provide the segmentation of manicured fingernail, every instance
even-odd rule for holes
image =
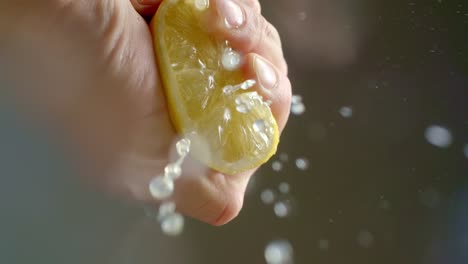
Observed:
[[[258,56],[255,56],[253,63],[253,67],[255,72],[257,76],[258,82],[261,87],[267,90],[269,90],[273,89],[277,86],[278,82],[278,74],[276,70],[272,64],[264,59]]]
[[[137,0],[138,3],[142,5],[153,5],[159,2],[159,0]]]
[[[224,19],[224,23],[227,28],[230,29],[236,29],[240,27],[244,24],[245,20],[245,15],[243,10],[240,5],[235,2],[232,0],[218,0],[217,3],[217,10],[220,16]]]

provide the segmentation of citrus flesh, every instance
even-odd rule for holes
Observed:
[[[163,0],[151,24],[156,55],[165,92],[169,110],[173,125],[180,136],[191,139],[192,143],[191,156],[213,169],[226,174],[232,175],[258,167],[267,161],[276,151],[279,140],[278,126],[268,104],[264,102],[262,97],[252,89],[240,89],[227,92],[225,87],[232,87],[246,82],[241,69],[228,70],[223,67],[222,58],[228,47],[225,41],[218,39],[206,30],[203,18],[208,11],[197,8],[197,0]]]

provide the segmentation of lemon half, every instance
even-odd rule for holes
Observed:
[[[262,97],[252,89],[239,89],[241,84],[251,86],[253,82],[247,83],[240,69],[227,69],[223,64],[223,57],[229,49],[228,44],[209,33],[203,25],[203,18],[208,11],[195,0],[164,0],[151,23],[156,55],[173,125],[179,134],[192,140],[191,156],[215,170],[231,175],[255,168],[266,162],[276,151],[279,140],[278,126],[269,106],[264,102]]]

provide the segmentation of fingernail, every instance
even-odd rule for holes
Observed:
[[[142,5],[152,5],[157,3],[158,2],[160,1],[156,0],[137,0],[138,3]]]
[[[278,82],[278,74],[276,70],[272,64],[264,59],[258,56],[255,56],[254,60],[253,65],[254,70],[257,76],[258,82],[261,87],[267,90],[269,90],[273,89],[277,86]]]
[[[235,2],[231,0],[218,0],[217,3],[217,10],[219,14],[223,19],[224,17],[224,22],[225,26],[229,29],[236,29],[240,27],[244,24],[245,20],[245,17],[243,9]]]

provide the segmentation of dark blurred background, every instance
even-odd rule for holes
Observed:
[[[468,2],[460,0],[374,1],[318,0],[263,0],[263,13],[281,32],[295,94],[301,95],[306,111],[299,115],[292,115],[277,155],[257,173],[250,184],[244,208],[238,218],[228,225],[218,228],[189,220],[181,237],[172,238],[161,235],[158,224],[145,216],[141,209],[115,201],[81,188],[73,179],[73,169],[56,148],[39,133],[40,129],[3,109],[0,113],[0,157],[2,174],[0,188],[0,263],[130,263],[135,264],[158,263],[265,263],[264,253],[267,243],[277,239],[287,239],[293,247],[295,263],[360,264],[386,263],[459,264],[468,262]],[[290,194],[275,197],[288,203],[288,217],[276,217],[273,205],[262,202],[261,193],[268,189],[278,194],[278,184],[289,182]],[[300,158],[305,162],[306,168],[299,169],[295,161]]]

